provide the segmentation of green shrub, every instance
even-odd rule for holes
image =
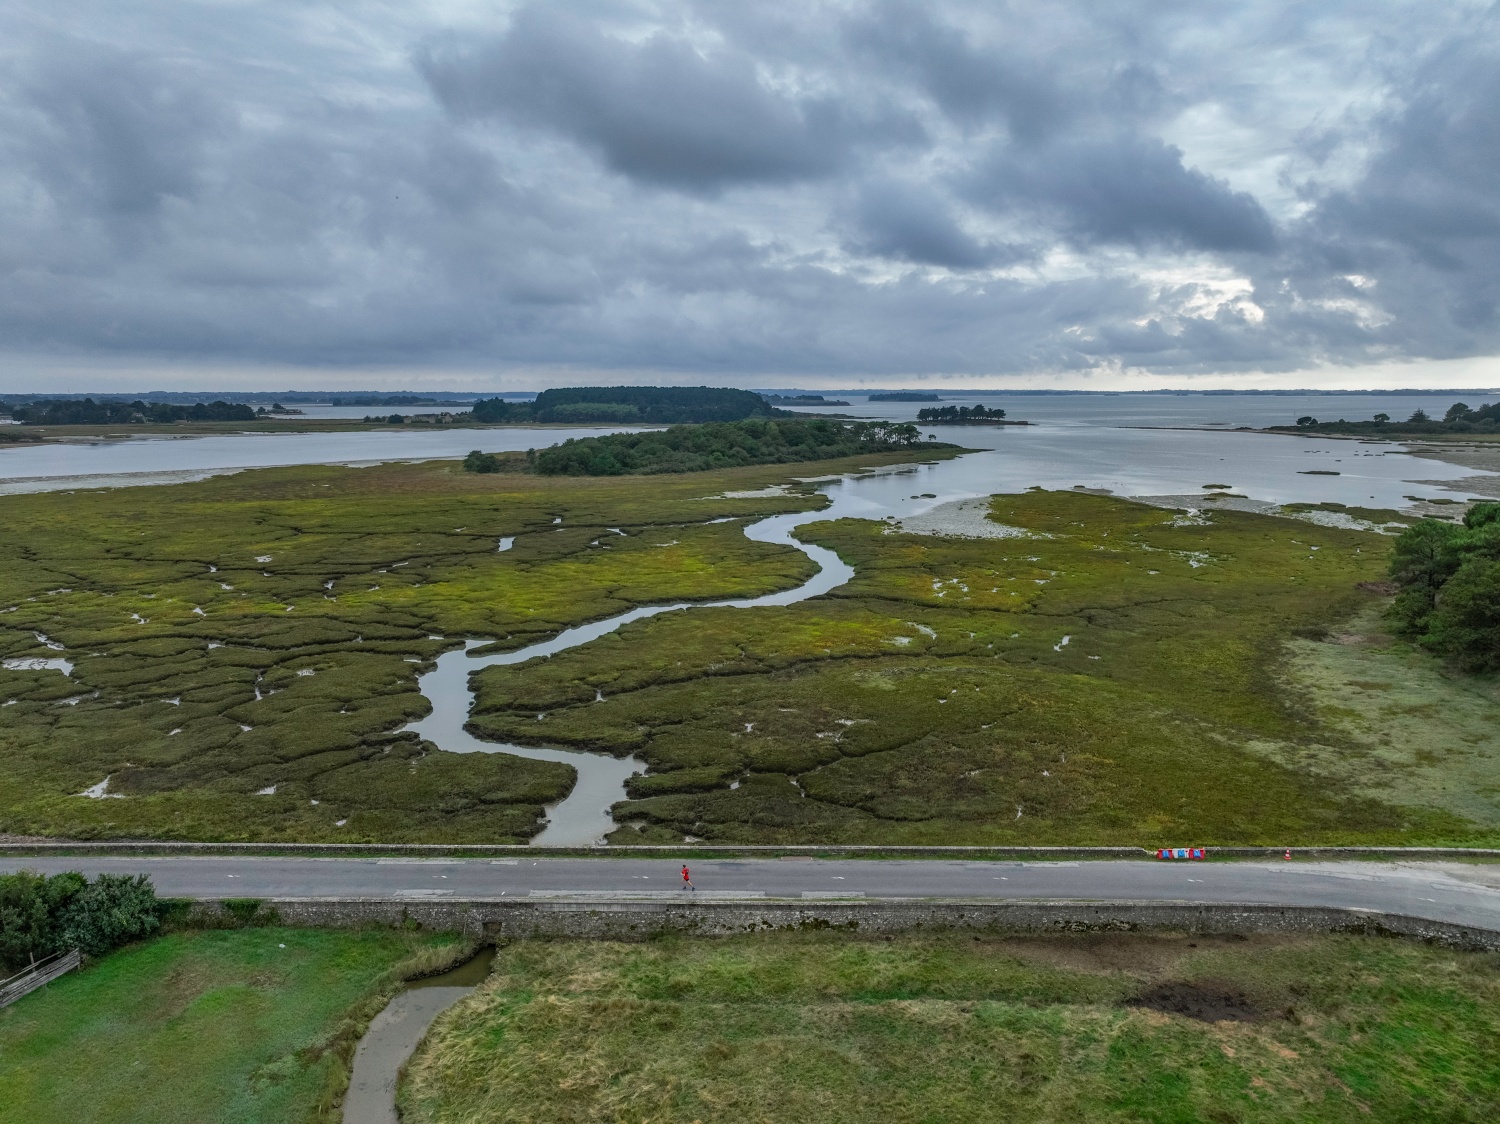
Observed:
[[[0,962],[11,972],[40,957],[77,947],[91,957],[99,957],[126,943],[154,933],[160,926],[158,905],[151,882],[146,876],[100,875],[91,884],[80,873],[68,872],[49,877],[25,871],[0,876]]]

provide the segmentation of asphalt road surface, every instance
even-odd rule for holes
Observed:
[[[1185,902],[1325,906],[1382,911],[1500,930],[1500,866],[1451,862],[1202,862],[1102,861],[1052,862],[816,860],[783,858],[692,861],[691,872],[699,899],[873,899],[930,898]],[[160,894],[168,897],[355,898],[392,900],[533,898],[567,900],[682,897],[679,860],[518,858],[494,859],[171,857],[0,857],[0,871],[146,873]]]

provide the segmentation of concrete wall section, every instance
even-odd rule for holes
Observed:
[[[264,903],[285,924],[326,927],[377,924],[456,930],[501,941],[537,937],[639,940],[670,932],[709,937],[754,932],[829,929],[860,935],[952,930],[1003,933],[1048,933],[1167,930],[1212,934],[1276,932],[1362,932],[1402,936],[1470,950],[1500,950],[1500,932],[1389,913],[1319,907],[1144,902],[924,901],[832,901],[828,902],[726,901],[669,902],[520,900],[430,901],[279,899]],[[201,902],[196,911],[205,922],[226,917],[220,902]]]

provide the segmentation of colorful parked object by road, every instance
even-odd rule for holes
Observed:
[[[1206,858],[1206,848],[1164,848],[1156,850],[1156,858],[1164,860],[1202,860]]]

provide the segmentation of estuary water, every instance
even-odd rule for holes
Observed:
[[[124,432],[117,438],[0,448],[0,495],[22,493],[186,482],[247,469],[312,464],[363,464],[460,458],[476,447],[484,452],[521,451],[549,446],[570,439],[621,431],[620,427],[470,429],[426,427],[341,433],[248,433],[201,436],[132,436]]]

